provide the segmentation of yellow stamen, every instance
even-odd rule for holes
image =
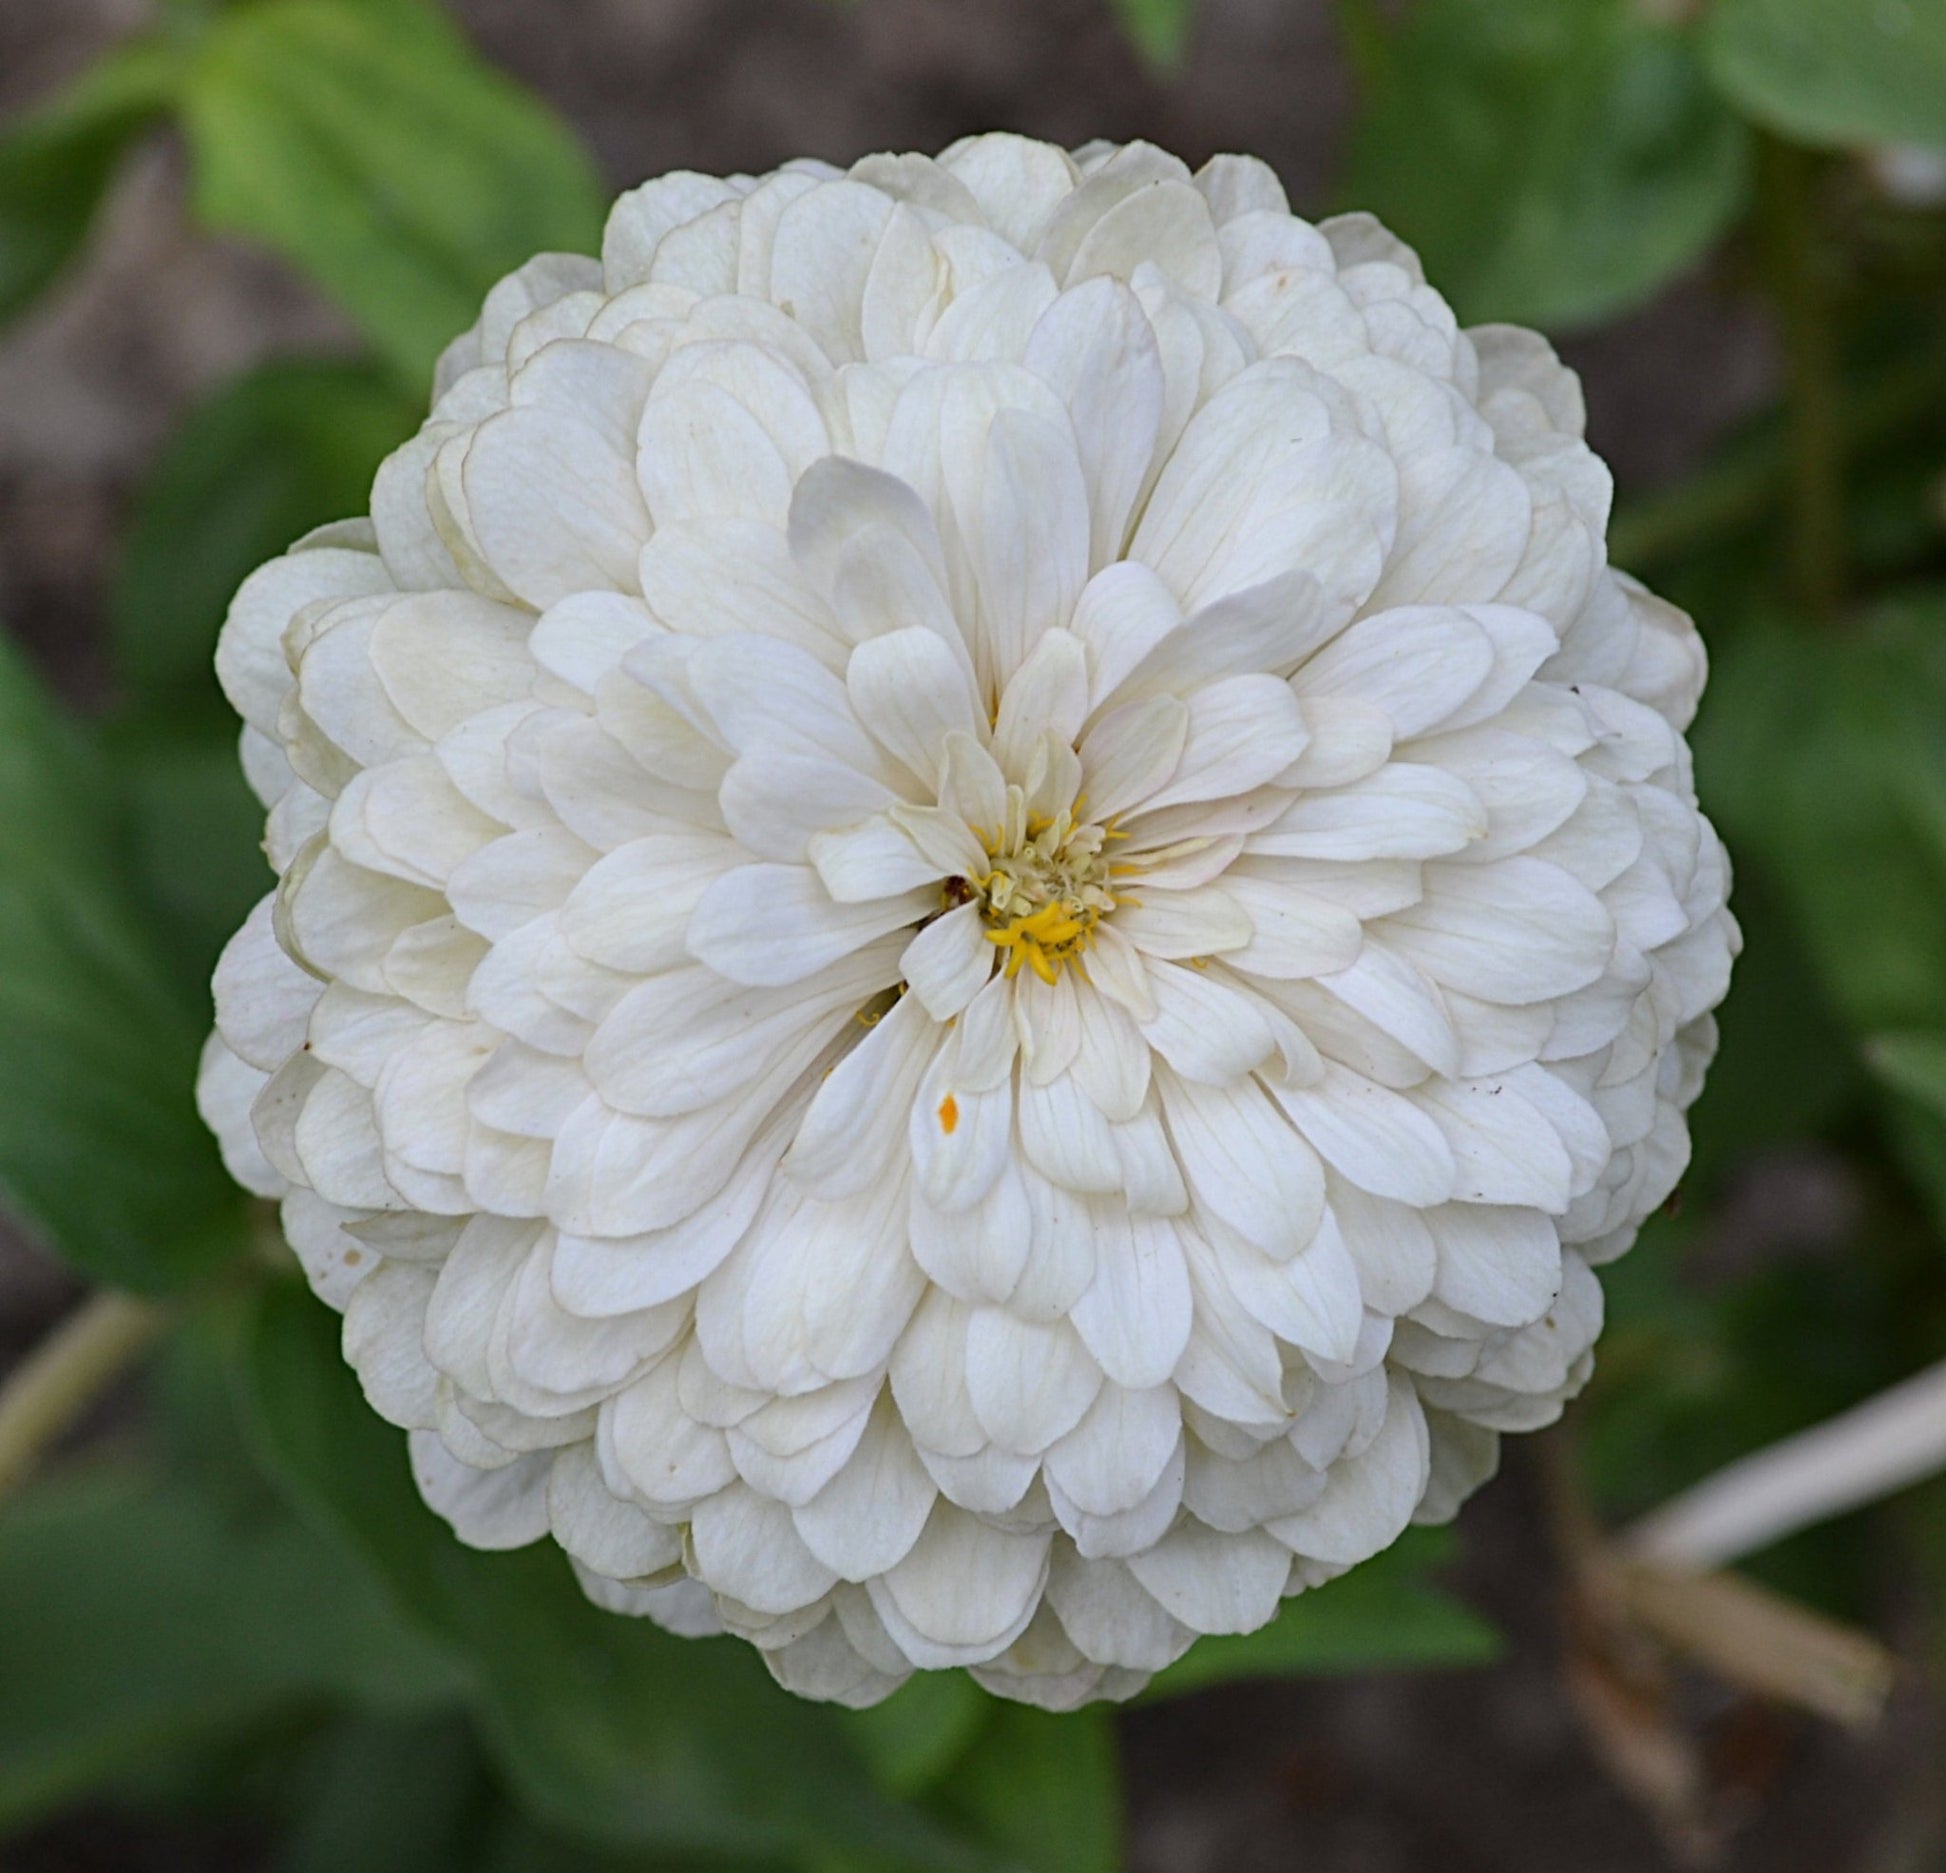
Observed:
[[[986,924],[985,938],[1006,955],[1002,975],[1011,979],[1025,968],[1049,984],[1089,947],[1099,921],[1120,899],[1109,887],[1110,869],[1103,855],[1104,827],[1080,821],[1081,800],[1052,812],[1028,809],[1030,787],[1008,786],[1005,816],[997,831],[975,830],[992,863],[985,875],[949,878],[942,889],[942,909],[978,901]]]

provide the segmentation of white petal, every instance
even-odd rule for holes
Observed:
[[[1063,1075],[1050,1082],[1036,1085],[1031,1077],[1023,1078],[1018,1097],[1018,1120],[1021,1145],[1029,1163],[1051,1181],[1071,1190],[1102,1193],[1121,1190],[1123,1180],[1120,1159],[1109,1123],[1088,1098],[1073,1075]]]
[[[1440,768],[1396,762],[1346,788],[1306,790],[1279,818],[1250,839],[1252,852],[1326,860],[1431,859],[1460,851],[1486,836],[1489,817],[1479,797],[1458,777]]]
[[[752,988],[725,979],[697,963],[652,977],[627,992],[597,1029],[584,1057],[588,1081],[615,1109],[643,1117],[671,1117],[717,1101],[756,1078],[778,1053],[802,1043],[813,1029],[832,1039],[882,983],[890,958],[867,949],[842,960],[805,989]]]
[[[718,836],[655,834],[626,844],[600,858],[576,882],[560,912],[560,933],[577,952],[591,962],[634,976],[678,966],[689,955],[684,938],[692,914],[708,885],[739,862],[734,843]]]
[[[1428,1212],[1426,1219],[1438,1251],[1439,1271],[1432,1291],[1439,1300],[1469,1317],[1495,1325],[1519,1326],[1540,1318],[1562,1289],[1562,1259],[1556,1225],[1532,1211],[1473,1204],[1451,1204]]]
[[[1151,961],[1146,972],[1158,1013],[1140,1027],[1153,1047],[1184,1077],[1221,1086],[1259,1066],[1276,1048],[1269,1023],[1250,1000],[1203,972],[1174,963]]]
[[[814,1194],[828,1199],[855,1194],[891,1171],[890,1154],[903,1142],[899,1117],[912,1107],[921,1079],[943,1035],[916,995],[901,998],[837,1064],[818,1087],[792,1143],[783,1168]]]
[[[645,610],[668,628],[697,638],[749,633],[790,643],[836,665],[844,647],[837,622],[824,599],[792,559],[785,535],[775,525],[712,514],[660,525],[640,556],[638,568]]]
[[[1047,1534],[1008,1533],[944,1503],[937,1505],[916,1545],[894,1568],[868,1582],[873,1604],[895,1639],[917,1665],[930,1669],[982,1661],[1005,1649],[1030,1620],[1046,1580],[1049,1544]]]
[[[497,1470],[475,1470],[453,1458],[436,1432],[415,1429],[410,1437],[413,1478],[425,1500],[469,1546],[491,1550],[518,1548],[539,1539],[548,1532],[547,1481],[552,1453],[535,1453]]]
[[[1323,1082],[1315,1088],[1273,1086],[1272,1095],[1329,1164],[1352,1183],[1371,1193],[1426,1207],[1450,1196],[1457,1177],[1452,1153],[1438,1127],[1406,1099],[1334,1063],[1327,1063]]]
[[[1460,1171],[1454,1194],[1464,1202],[1531,1206],[1556,1216],[1565,1211],[1571,1198],[1574,1170],[1565,1145],[1553,1127],[1514,1085],[1490,1079],[1434,1083],[1418,1090],[1415,1097],[1445,1133]]]
[[[1104,1383],[1072,1430],[1048,1451],[1045,1469],[1050,1483],[1088,1516],[1115,1516],[1137,1506],[1149,1494],[1177,1451],[1181,1440],[1181,1414],[1175,1387],[1165,1384],[1142,1390]]]
[[[887,751],[916,777],[929,782],[936,776],[946,734],[957,731],[978,735],[983,725],[967,668],[935,631],[913,626],[869,639],[853,652],[847,668],[847,686],[859,720]]]
[[[1069,628],[1089,650],[1092,706],[1099,708],[1156,645],[1178,627],[1183,615],[1172,594],[1151,569],[1134,561],[1122,561],[1106,566],[1087,582],[1076,604]]]
[[[900,958],[899,968],[913,994],[935,1021],[949,1021],[961,1012],[990,978],[996,961],[994,946],[985,940],[985,929],[979,906],[969,902],[926,924],[907,946]]]
[[[1130,556],[1156,569],[1189,611],[1293,569],[1309,571],[1332,597],[1355,606],[1373,589],[1390,539],[1395,475],[1388,457],[1351,427],[1348,412],[1335,414],[1329,397],[1342,394],[1295,357],[1269,359],[1240,373],[1197,410],[1158,481],[1130,548]]]
[[[379,1416],[403,1429],[429,1429],[436,1423],[435,1396],[438,1377],[422,1346],[426,1308],[436,1280],[434,1271],[402,1262],[385,1262],[351,1292],[345,1311],[342,1341],[345,1360],[357,1374],[367,1402]]]
[[[479,426],[466,449],[463,473],[467,513],[482,553],[506,587],[538,609],[589,589],[629,592],[636,586],[636,559],[651,530],[629,456],[619,452],[602,427],[555,403],[511,410]]]
[[[1188,707],[1176,696],[1164,695],[1110,709],[1091,727],[1079,747],[1091,813],[1106,823],[1142,805],[1174,775],[1181,763],[1190,723]]]
[[[592,1444],[580,1444],[561,1451],[554,1460],[547,1485],[550,1522],[555,1538],[577,1561],[601,1574],[618,1579],[635,1579],[661,1572],[679,1563],[682,1544],[677,1530],[651,1520],[640,1509],[615,1497],[605,1486]]]
[[[1318,988],[1342,1001],[1439,1073],[1453,1075],[1459,1070],[1460,1045],[1450,1013],[1438,990],[1417,970],[1380,942],[1367,942],[1356,961],[1347,968],[1317,977]]]
[[[819,1562],[798,1536],[789,1508],[737,1483],[698,1505],[689,1526],[697,1572],[711,1587],[759,1613],[786,1614],[819,1599],[836,1580],[836,1571]]]
[[[1237,1298],[1252,1315],[1284,1341],[1335,1365],[1352,1359],[1363,1323],[1362,1295],[1357,1269],[1333,1219],[1325,1218],[1304,1248],[1284,1261],[1271,1261],[1238,1243],[1224,1255],[1224,1271]]]
[[[1301,696],[1348,697],[1382,710],[1392,721],[1395,737],[1405,741],[1453,718],[1488,679],[1495,661],[1492,641],[1468,607],[1411,606],[1379,612],[1359,620],[1309,660],[1293,679]]]
[[[1282,1260],[1302,1249],[1314,1236],[1323,1212],[1324,1180],[1322,1165],[1308,1144],[1293,1130],[1258,1083],[1249,1079],[1226,1087],[1201,1084],[1168,1074],[1158,1081],[1176,1152],[1196,1199],[1266,1255]]]
[[[1120,684],[1116,696],[1123,699],[1154,693],[1185,692],[1222,677],[1255,673],[1285,676],[1346,621],[1344,606],[1331,602],[1310,572],[1295,569],[1217,600],[1181,623],[1149,651]]]
[[[1014,1092],[1010,1078],[990,1086],[968,1088],[961,1071],[966,1043],[965,1025],[939,1050],[908,1116],[908,1137],[919,1187],[936,1209],[963,1210],[979,1200],[992,1185],[1007,1157],[1012,1137]]]
[[[1418,904],[1388,916],[1382,927],[1387,944],[1440,983],[1480,998],[1520,1006],[1573,993],[1599,979],[1616,945],[1613,919],[1597,898],[1559,867],[1531,857],[1516,857],[1478,866],[1447,862],[1425,867],[1425,893]]]
[[[725,825],[751,855],[786,861],[813,858],[812,845],[834,830],[859,828],[892,804],[893,797],[881,781],[844,761],[775,747],[751,749],[728,769],[718,795]],[[831,853],[828,841],[819,851]]]
[[[893,817],[874,817],[840,832],[818,832],[805,842],[805,852],[829,895],[838,903],[859,903],[896,897],[928,885],[937,886],[949,869],[927,856]]]
[[[866,1581],[899,1563],[918,1539],[936,1500],[937,1490],[917,1458],[904,1426],[888,1398],[875,1410],[856,1449],[839,1472],[809,1503],[797,1507],[792,1515],[799,1535],[819,1560],[847,1581]]]
[[[968,188],[986,221],[1022,252],[1032,252],[1049,217],[1074,188],[1078,176],[1072,159],[1060,147],[1012,133],[996,132],[963,139],[941,153],[939,164]]]
[[[1021,1320],[998,1305],[976,1307],[969,1322],[966,1351],[966,1382],[973,1411],[989,1437],[1004,1450],[1019,1454],[1039,1454],[1072,1429],[1089,1407],[1102,1385],[1101,1370],[1066,1322],[1036,1323]]]
[[[1174,1225],[1165,1219],[1129,1215],[1113,1198],[1088,1206],[1096,1250],[1094,1281],[1073,1307],[1073,1324],[1104,1371],[1119,1384],[1138,1391],[1159,1384],[1171,1374],[1188,1340],[1193,1308],[1186,1266]]]
[[[1189,727],[1181,759],[1171,782],[1142,802],[1144,815],[1174,804],[1217,800],[1243,794],[1273,779],[1301,755],[1309,739],[1298,702],[1287,683],[1270,675],[1245,675],[1219,679],[1188,697]]]
[[[1276,1612],[1289,1571],[1288,1551],[1266,1534],[1222,1535],[1190,1520],[1149,1551],[1129,1558],[1128,1566],[1142,1586],[1176,1619],[1202,1634],[1251,1632],[1269,1621]]]
[[[1033,746],[1050,731],[1060,742],[1072,742],[1088,712],[1087,656],[1081,641],[1064,629],[1047,629],[1005,684],[993,733],[992,753],[1006,773],[1024,774]]]
[[[288,554],[252,572],[233,598],[217,647],[216,670],[225,694],[244,720],[269,737],[275,735],[281,703],[291,684],[291,670],[284,651],[284,634],[295,613],[312,604],[385,593],[392,588],[385,566],[374,554],[327,548]]]
[[[723,1432],[696,1420],[684,1409],[676,1392],[680,1359],[672,1355],[602,1407],[602,1433],[622,1476],[643,1500],[659,1508],[682,1508],[711,1495],[733,1482],[735,1473]]]
[[[1064,1548],[1057,1548],[1046,1594],[1065,1631],[1082,1654],[1098,1663],[1144,1671],[1157,1671],[1180,1655],[1195,1635],[1172,1619],[1136,1581],[1123,1562],[1114,1560],[1082,1560]]]
[[[882,936],[917,921],[934,907],[932,892],[912,889],[895,897],[856,904],[835,904],[814,871],[801,866],[766,864],[741,867],[720,877],[705,890],[689,923],[687,940],[690,952],[720,974],[752,986],[799,983]]]
[[[1163,396],[1161,364],[1153,333],[1133,294],[1118,280],[1098,278],[1063,294],[1042,315],[1027,344],[1022,360],[1056,390],[1068,407],[1080,449],[1091,514],[1090,566],[1100,567],[1119,559],[1133,507],[1147,476],[1158,435]]]
[[[274,1071],[302,1045],[310,1013],[322,991],[322,983],[291,960],[276,941],[274,894],[261,899],[224,950],[217,964],[213,985],[217,1024],[230,1048],[242,1059],[265,1072]]]
[[[1226,961],[1234,968],[1271,979],[1299,979],[1346,967],[1358,956],[1364,939],[1357,915],[1299,886],[1284,886],[1277,867],[1253,874],[1234,870],[1225,875],[1224,890],[1239,904],[1253,926],[1250,942],[1227,953]]]
[[[1323,1496],[1312,1507],[1275,1523],[1271,1533],[1302,1556],[1340,1566],[1354,1565],[1387,1547],[1405,1528],[1426,1486],[1429,1447],[1423,1411],[1409,1381],[1393,1378],[1383,1428],[1360,1455],[1332,1465]]]
[[[815,188],[787,205],[779,219],[771,254],[770,297],[775,304],[789,308],[792,318],[814,337],[834,364],[865,355],[860,314],[867,275],[895,203],[880,191],[851,181],[835,181]]]
[[[1432,1290],[1437,1268],[1437,1252],[1422,1213],[1409,1206],[1370,1196],[1337,1178],[1331,1185],[1331,1208],[1357,1269],[1366,1307],[1388,1317],[1404,1314],[1419,1305]]]
[[[1238,900],[1219,885],[1189,890],[1146,889],[1139,878],[1134,882],[1142,896],[1116,911],[1116,929],[1139,950],[1156,959],[1177,961],[1240,950],[1250,943],[1253,933],[1250,917]]]

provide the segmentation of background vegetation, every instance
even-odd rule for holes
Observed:
[[[1162,1711],[1047,1717],[933,1676],[859,1717],[796,1703],[734,1642],[686,1643],[588,1608],[553,1549],[489,1556],[460,1549],[412,1493],[400,1439],[371,1416],[272,1231],[227,1182],[190,1102],[214,953],[263,886],[257,822],[209,663],[216,626],[240,576],[313,524],[361,508],[375,463],[417,424],[433,359],[497,276],[541,248],[591,249],[611,188],[570,125],[486,61],[431,0],[175,0],[73,83],[0,127],[0,323],[59,292],[124,165],[158,135],[180,150],[198,223],[282,257],[342,310],[359,345],[271,363],[216,388],[162,451],[129,519],[109,607],[111,679],[84,718],[0,639],[0,1189],[42,1245],[90,1282],[143,1301],[94,1316],[105,1363],[152,1337],[142,1408],[26,1481],[0,1457],[0,1867],[77,1803],[241,1825],[243,1863],[287,1873],[532,1873],[625,1868],[982,1869],[1107,1873],[1126,1856],[1117,1742],[1194,1734]],[[1511,318],[1571,336],[1625,316],[1704,262],[1765,308],[1777,394],[1703,465],[1618,514],[1612,556],[1698,614],[1717,669],[1696,742],[1700,789],[1733,848],[1746,944],[1681,1203],[1615,1271],[1598,1386],[1553,1445],[1552,1526],[1618,1524],[1728,1460],[1844,1408],[1946,1352],[1946,149],[1946,5],[1940,0],[1345,0],[1337,15],[1358,103],[1334,205],[1368,206],[1414,243],[1465,319]],[[1504,1638],[1451,1584],[1452,1540],[1413,1538],[1244,1640],[1205,1641],[1149,1693],[1219,1714],[1238,1679],[1479,1666]],[[1737,1690],[1569,1633],[1548,1643],[1612,1772],[1654,1811],[1676,1856],[1716,1852],[1736,1779],[1711,1753],[1749,1709]],[[1752,1570],[1794,1599],[1888,1638],[1919,1681],[1946,1655],[1946,1486],[1936,1482],[1763,1554]],[[1113,0],[1159,96],[1198,53],[1192,0]],[[1895,1723],[1932,1724],[1921,1688],[1895,1702]],[[1946,1865],[1938,1814],[1909,1862]]]

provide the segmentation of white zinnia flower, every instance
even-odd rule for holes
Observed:
[[[1056,1707],[1131,1692],[1203,1633],[1236,1632],[1455,1505],[1493,1469],[1498,1433],[1547,1424],[1588,1374],[1607,1261],[1674,1185],[1735,942],[1722,848],[1695,806],[1684,738],[1705,668],[1690,621],[1605,565],[1609,477],[1583,444],[1577,382],[1531,332],[1458,326],[1407,250],[1366,216],[1305,224],[1262,163],[1221,157],[1197,173],[1145,144],[1065,151],[1004,134],[838,170],[800,162],[764,178],[663,177],[620,200],[599,262],[547,255],[502,283],[442,365],[431,420],[378,474],[370,519],[324,529],[246,582],[218,652],[280,879],[221,962],[202,1102],[240,1179],[283,1202],[286,1229],[379,1413],[409,1429],[423,1493],[475,1545],[557,1538],[603,1606],[752,1639],[791,1689],[863,1704],[918,1668],[970,1667],[990,1689]]]

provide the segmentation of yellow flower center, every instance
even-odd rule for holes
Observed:
[[[1009,787],[1007,824],[983,839],[993,863],[984,878],[948,882],[948,903],[979,900],[988,941],[1006,952],[1004,973],[1011,978],[1025,967],[1051,985],[1064,965],[1084,952],[1101,917],[1118,902],[1108,887],[1110,867],[1104,848],[1117,834],[1101,825],[1076,821],[1082,800],[1050,817],[1028,814],[1020,787]]]

